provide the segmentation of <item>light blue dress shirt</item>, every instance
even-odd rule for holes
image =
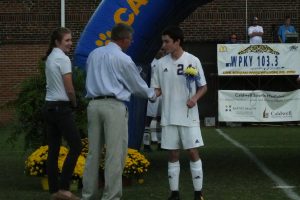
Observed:
[[[287,27],[286,25],[282,25],[279,27],[278,34],[282,40],[283,43],[287,42],[286,41],[286,33],[295,33],[296,31],[294,27],[295,26],[290,25]]]
[[[92,51],[88,57],[86,67],[87,71],[86,84],[87,98],[91,98],[99,96],[115,96],[119,100],[125,101],[129,101],[131,93],[144,98],[155,99],[155,93],[153,88],[149,88],[145,82],[141,77],[137,68],[135,64],[129,56],[125,54],[117,44],[111,41],[107,46],[100,47]]]

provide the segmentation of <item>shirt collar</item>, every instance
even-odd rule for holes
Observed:
[[[55,52],[57,52],[65,54],[60,48],[54,47],[53,50]]]
[[[111,46],[109,47],[120,49],[118,50],[122,51],[121,47],[114,42],[110,41],[112,42],[108,42],[110,43],[106,46]]]

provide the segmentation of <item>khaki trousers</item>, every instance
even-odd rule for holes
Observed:
[[[124,103],[114,99],[103,99],[90,101],[87,109],[88,117],[88,131],[89,151],[87,156],[83,178],[82,200],[95,200],[99,199],[98,193],[99,189],[99,168],[102,150],[105,144],[106,151],[105,160],[105,171],[104,175],[105,179],[105,184],[102,197],[102,200],[117,200],[121,199],[122,193],[122,174],[127,154],[128,138],[128,113],[127,108]]]

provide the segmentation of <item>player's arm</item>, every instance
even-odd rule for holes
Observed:
[[[198,88],[197,87],[197,91],[195,95],[193,95],[189,100],[188,98],[187,104],[188,108],[190,108],[194,107],[197,103],[198,100],[204,96],[207,91],[207,85],[203,85],[205,86],[202,86]]]

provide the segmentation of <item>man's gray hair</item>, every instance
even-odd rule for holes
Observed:
[[[132,27],[126,24],[122,23],[119,23],[115,25],[112,29],[111,35],[111,39],[115,41],[124,39],[129,37],[131,33],[132,35],[134,31]]]

